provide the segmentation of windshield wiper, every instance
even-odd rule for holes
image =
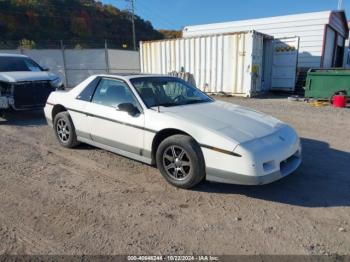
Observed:
[[[167,107],[172,106],[176,106],[176,104],[172,103],[161,103],[154,106],[162,106]]]
[[[184,105],[192,104],[201,103],[209,102],[209,100],[194,100],[184,103]]]

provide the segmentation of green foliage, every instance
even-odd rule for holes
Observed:
[[[112,44],[121,48],[125,45],[132,48],[132,26],[129,13],[121,10],[111,5],[105,5],[98,1],[90,0],[0,0],[0,41],[29,39],[37,43],[44,40],[56,41],[56,40],[89,42],[98,41],[102,42],[106,39]],[[150,22],[136,16],[135,21],[137,42],[141,41],[161,39],[164,38],[163,34],[154,29]]]
[[[81,45],[80,44],[76,44],[74,48],[75,49],[79,50],[83,49]]]
[[[21,49],[22,48],[27,49],[31,49],[35,48],[36,45],[34,41],[33,40],[23,39],[20,42]]]
[[[169,30],[159,30],[159,32],[163,34],[164,38],[169,39],[181,38],[182,37],[182,33],[181,31]]]

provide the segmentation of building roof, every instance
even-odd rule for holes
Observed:
[[[174,76],[166,75],[154,74],[150,74],[132,73],[115,73],[111,74],[97,74],[93,76],[108,77],[113,78],[115,77],[124,79],[128,79],[129,80],[135,78],[155,77],[172,77]]]
[[[262,29],[274,29],[274,25],[279,24],[279,27],[288,27],[290,22],[300,22],[300,24],[306,23],[310,20],[317,20],[319,24],[328,24],[330,20],[332,14],[339,14],[343,20],[343,24],[347,31],[349,31],[345,11],[340,10],[338,11],[327,11],[306,13],[271,17],[267,17],[263,18],[233,21],[228,22],[216,23],[197,25],[187,26],[183,29],[183,33],[184,37],[192,36],[197,35],[201,32],[206,32],[202,34],[208,34],[217,33],[221,30],[228,30],[228,27],[231,32],[237,31],[248,30],[255,30],[259,31]]]

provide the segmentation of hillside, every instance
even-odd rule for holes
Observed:
[[[62,40],[74,46],[91,47],[103,45],[104,39],[108,39],[108,44],[118,48],[132,48],[132,29],[130,17],[130,13],[119,9],[111,5],[105,5],[100,2],[92,0],[0,0],[0,42],[12,40],[18,43],[19,40],[26,39],[35,45],[49,45],[49,43],[58,43],[58,40]],[[150,22],[136,16],[135,24],[137,41],[144,40],[160,39],[164,38],[163,34],[154,29]]]
[[[171,39],[180,38],[182,37],[182,33],[181,31],[171,30],[159,30],[159,31],[163,36],[166,39]]]

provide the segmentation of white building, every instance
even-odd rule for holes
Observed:
[[[350,41],[348,38],[345,42],[344,60],[343,64],[344,68],[345,68],[349,69],[350,67]],[[350,21],[348,21],[348,26],[350,29]]]
[[[294,53],[297,57],[297,63],[299,79],[301,82],[305,76],[305,71],[310,68],[322,68],[342,67],[344,62],[344,51],[345,41],[348,37],[349,31],[346,15],[344,11],[325,11],[323,12],[317,12],[274,17],[228,22],[189,26],[186,26],[183,31],[183,38],[192,37],[196,36],[253,30],[270,35],[291,47],[297,50],[293,53],[292,49],[284,48],[277,48],[278,55],[274,54],[275,78],[281,78],[280,84],[276,80],[276,84],[287,90],[290,89],[291,83],[295,83],[295,67],[290,64],[287,65],[288,60],[292,60]],[[294,79],[290,78],[293,73]]]
[[[344,44],[349,34],[349,30],[345,13],[344,11],[327,11],[323,12],[318,12],[256,19],[229,22],[190,26],[186,26],[183,31],[183,37],[189,37],[193,36],[255,30],[270,35],[276,38],[295,37],[299,37],[299,46],[298,67],[341,67],[343,61]]]

